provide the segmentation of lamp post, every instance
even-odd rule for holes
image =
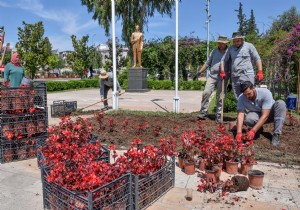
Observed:
[[[175,0],[176,6],[176,36],[175,53],[175,97],[173,99],[173,112],[178,113],[179,113],[180,109],[180,99],[178,95],[178,0]]]
[[[209,30],[210,14],[210,0],[207,0],[206,8],[207,18],[206,22],[207,26],[207,50],[206,55],[208,61],[209,55]],[[209,69],[207,69],[206,72],[206,80],[208,77],[209,73]]]
[[[114,110],[118,110],[119,106],[118,101],[117,82],[116,67],[116,48],[115,31],[115,0],[111,0],[112,19],[112,41],[113,59],[113,90],[112,94],[113,104],[113,108]]]
[[[94,38],[96,35],[97,34],[93,34],[92,39],[92,45],[94,49],[92,50],[94,50],[93,55],[93,60],[92,65],[93,63],[93,68],[95,68],[95,52],[96,54],[95,49]]]

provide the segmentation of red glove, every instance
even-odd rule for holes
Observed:
[[[237,141],[241,141],[242,139],[242,135],[243,137],[242,132],[237,132],[235,139]]]
[[[253,140],[255,136],[256,130],[255,132],[252,128],[248,133],[247,136],[248,141],[249,140]]]
[[[265,78],[264,77],[262,70],[258,70],[257,75],[256,76],[259,81],[261,81]]]
[[[221,80],[224,80],[226,76],[225,71],[221,69],[220,74],[220,76]]]

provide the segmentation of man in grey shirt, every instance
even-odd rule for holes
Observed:
[[[251,128],[247,135],[247,139],[250,140],[254,139],[257,131],[262,128],[264,123],[274,122],[274,132],[272,140],[272,145],[277,146],[280,144],[280,136],[284,124],[286,113],[286,105],[284,101],[280,100],[275,102],[273,98],[272,93],[266,88],[257,88],[249,81],[245,81],[247,82],[241,83],[240,88],[242,93],[239,97],[237,107],[238,111],[237,122],[237,131],[236,140],[241,142],[242,134],[242,129],[243,123]]]
[[[231,81],[234,94],[237,99],[241,93],[240,88],[240,83],[246,81],[250,81],[254,85],[254,71],[252,61],[256,63],[258,70],[256,77],[259,81],[263,80],[262,63],[259,55],[256,49],[253,44],[244,41],[244,37],[238,32],[234,32],[232,36],[233,46],[230,46],[223,57],[221,61],[221,71],[224,70],[224,64],[231,58]]]
[[[198,73],[199,75],[204,71],[205,71],[207,67],[210,67],[210,70],[209,75],[207,79],[205,89],[202,95],[202,99],[200,112],[198,118],[202,120],[204,120],[207,114],[209,103],[209,99],[216,86],[217,86],[217,91],[218,99],[216,115],[216,122],[220,122],[221,118],[221,112],[222,100],[220,96],[221,95],[222,87],[222,79],[225,79],[225,73],[221,75],[220,72],[220,63],[221,59],[225,53],[227,46],[228,41],[226,36],[220,35],[217,41],[216,41],[218,44],[218,48],[214,49],[210,55],[208,60],[206,62],[201,68]],[[225,69],[227,73],[227,77],[225,81],[225,84],[227,84],[229,76],[229,65],[225,65]]]

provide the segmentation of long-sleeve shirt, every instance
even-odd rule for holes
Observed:
[[[5,66],[4,73],[4,81],[10,80],[10,84],[9,82],[10,87],[20,87],[20,85],[24,76],[24,71],[23,67],[19,66],[16,66],[11,63],[9,63]]]
[[[100,79],[100,95],[102,99],[104,96],[104,85],[105,85],[109,87],[113,87],[113,76],[112,72],[108,72],[108,76],[107,80],[105,79]],[[118,80],[117,81],[117,91],[121,90]]]
[[[221,62],[227,62],[230,58],[231,60],[231,73],[233,77],[239,77],[244,74],[249,75],[253,75],[254,73],[253,64],[252,66],[252,61],[256,62],[261,59],[256,49],[253,44],[244,41],[243,45],[238,48],[235,46],[230,46],[225,54],[222,59]]]
[[[225,53],[220,51],[218,47],[211,52],[211,53],[208,59],[205,64],[206,64],[206,66],[210,68],[209,75],[211,78],[216,79],[218,78],[220,71],[220,66],[221,60]],[[225,72],[228,73],[229,67],[228,63],[227,61],[224,67]]]

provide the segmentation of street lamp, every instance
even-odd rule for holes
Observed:
[[[207,0],[206,8],[207,18],[206,22],[207,26],[207,53],[206,57],[207,55],[207,61],[209,57],[209,24],[211,15],[210,14],[210,0]],[[207,69],[206,74],[206,80],[208,77],[209,73],[209,69]]]
[[[175,0],[176,6],[176,36],[175,53],[175,97],[173,99],[173,112],[178,113],[179,113],[180,109],[180,99],[178,95],[178,0]]]

